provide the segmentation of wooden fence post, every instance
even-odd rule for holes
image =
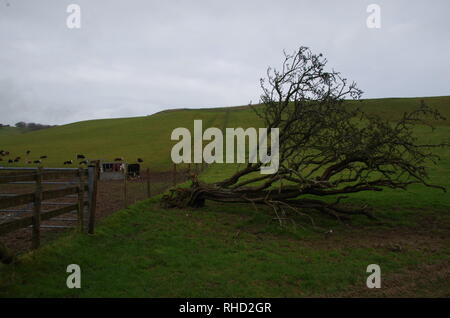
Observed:
[[[150,180],[150,172],[148,167],[146,171],[147,181],[147,196],[150,197],[151,197],[151,193]]]
[[[83,175],[84,173],[83,168],[79,168],[79,179],[78,200],[78,211],[77,209],[78,215],[78,223],[79,231],[83,233],[84,225],[84,180]]]
[[[98,173],[98,163],[94,166],[89,166],[88,169],[88,178],[89,200],[89,216],[88,233],[90,234],[94,234],[94,230],[95,222],[97,191]]]
[[[126,164],[125,164],[124,181],[124,188],[123,186],[124,192],[124,208],[127,208],[128,199],[127,198],[127,182],[128,172],[128,168]]]
[[[34,199],[33,218],[32,241],[32,249],[37,249],[40,245],[40,217],[42,205],[42,171],[43,171],[42,167],[38,167],[36,175],[36,186]]]

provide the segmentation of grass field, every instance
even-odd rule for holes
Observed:
[[[170,142],[170,134],[175,127],[184,127],[193,128],[193,119],[202,119],[204,128],[208,127],[262,127],[261,123],[249,107],[228,108],[166,111],[150,116],[129,118],[111,119],[85,121],[27,133],[19,133],[13,128],[4,131],[0,130],[0,148],[11,152],[11,159],[20,156],[26,160],[25,151],[31,150],[30,160],[37,159],[42,155],[49,156],[42,164],[50,167],[63,166],[63,162],[72,159],[76,159],[76,154],[81,153],[92,159],[99,159],[112,160],[117,157],[124,157],[129,163],[133,163],[139,157],[145,160],[143,168],[149,167],[156,171],[168,170],[171,164],[170,149],[175,142]],[[420,98],[400,98],[396,99],[379,99],[365,100],[356,103],[365,111],[378,114],[389,119],[401,116],[403,112],[418,106],[420,102]],[[429,105],[437,108],[449,119],[444,122],[439,122],[440,125],[450,125],[450,97],[437,97],[423,98]],[[15,165],[24,165],[23,161]]]
[[[203,208],[195,210],[166,210],[159,206],[158,197],[140,202],[105,219],[98,227],[96,235],[88,236],[70,232],[44,245],[40,250],[20,256],[19,263],[11,266],[0,265],[0,297],[305,297],[315,296],[436,297],[450,297],[450,193],[417,186],[405,191],[386,190],[380,193],[360,193],[351,197],[348,202],[359,204],[370,204],[379,220],[373,221],[361,216],[355,218],[349,223],[343,223],[318,215],[314,217],[317,227],[312,227],[307,219],[293,217],[292,222],[280,228],[269,209],[256,211],[250,205],[223,205],[210,202]],[[257,122],[250,109],[239,109],[189,110],[164,112],[148,117],[83,122],[5,138],[0,136],[2,147],[19,151],[29,146],[35,152],[45,148],[51,160],[62,151],[84,152],[92,156],[143,156],[156,169],[166,169],[171,146],[169,135],[173,127],[191,127],[193,119],[203,119],[205,126],[227,127],[249,126]],[[418,104],[418,99],[365,100],[360,105],[368,111],[393,119]],[[430,168],[430,181],[450,188],[450,148],[436,150],[442,158],[438,166]],[[434,133],[427,127],[418,127],[416,131],[422,141],[450,141],[450,121],[441,122]],[[377,290],[366,289],[366,266],[373,263],[380,265],[382,273],[382,288]],[[74,290],[66,288],[66,266],[74,263],[80,265],[82,272],[82,288]],[[202,177],[207,182],[227,176],[237,166],[229,165],[212,165]],[[436,97],[425,100],[450,118],[450,97]],[[48,139],[57,143],[54,152],[48,144]],[[333,235],[324,234],[332,228]],[[147,143],[155,146],[146,148]]]
[[[136,204],[109,217],[98,229],[95,237],[70,233],[35,252],[23,256],[17,265],[0,267],[0,297],[245,297],[362,296],[433,296],[450,297],[449,274],[448,210],[429,209],[422,215],[400,207],[394,209],[382,208],[384,225],[371,223],[361,218],[348,226],[317,216],[316,220],[322,228],[332,228],[335,234],[330,237],[301,224],[280,228],[269,213],[256,213],[250,206],[223,206],[212,203],[200,210],[166,210],[159,208],[157,198]],[[382,267],[382,290],[365,289],[366,266],[373,263]],[[82,272],[82,288],[74,290],[66,288],[66,266],[74,263],[80,265]],[[410,218],[407,225],[396,214],[409,214]],[[447,225],[431,226],[443,223]]]
[[[10,137],[12,136],[19,135],[26,132],[21,129],[16,127],[0,127],[0,138]]]

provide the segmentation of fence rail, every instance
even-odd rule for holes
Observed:
[[[36,182],[37,174],[36,172],[28,173],[33,168],[24,168],[27,173],[21,172],[13,172],[5,173],[2,171],[7,171],[7,168],[2,167],[0,170],[0,184],[5,183],[22,182],[31,181]],[[82,172],[78,169],[73,168],[73,170],[46,170],[42,169],[42,174],[41,178],[42,181],[55,179],[59,178],[76,177],[80,175],[80,173],[86,177],[88,173],[88,169],[82,169]],[[14,168],[15,171],[20,168]],[[13,169],[12,167],[8,169]]]
[[[0,167],[0,184],[30,184],[36,186],[33,192],[21,194],[14,194],[10,193],[6,196],[0,196],[0,212],[15,212],[32,213],[30,215],[9,220],[0,224],[0,236],[27,227],[32,227],[32,248],[38,248],[40,245],[40,229],[48,227],[58,227],[65,228],[68,226],[50,225],[41,225],[41,221],[45,221],[70,212],[77,212],[78,230],[84,232],[84,211],[86,206],[88,209],[88,217],[87,232],[93,235],[94,229],[96,205],[98,170],[98,165],[90,166],[86,169],[80,168],[8,168]],[[59,202],[44,202],[48,200],[73,197],[77,199],[75,203]],[[0,241],[0,261],[11,258],[5,256],[6,247]],[[57,189],[45,190],[42,187],[47,184],[60,185],[69,185],[66,187]],[[42,206],[55,206],[57,205],[63,206],[49,211],[42,211]],[[46,181],[60,178],[71,179],[70,181],[46,182]],[[19,206],[32,204],[33,208],[24,209]],[[89,194],[85,200],[85,193]],[[20,207],[13,209],[7,209],[12,207]],[[72,180],[76,177],[76,181]]]

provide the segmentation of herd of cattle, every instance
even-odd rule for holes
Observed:
[[[28,159],[29,156],[31,152],[30,150],[27,150],[25,154],[26,158],[26,159],[23,160],[28,164],[33,164],[31,163],[37,164],[41,164],[43,159],[46,159],[47,157],[46,155],[42,155],[38,158],[40,159],[32,160]],[[18,156],[13,159],[10,158],[6,159],[5,160],[6,161],[11,164],[21,162],[22,158],[21,156]],[[0,161],[4,161],[4,157],[9,156],[11,155],[9,151],[1,150],[0,151]]]
[[[43,160],[48,158],[47,154],[39,156],[39,159],[28,159],[31,153],[30,149],[25,152],[25,157],[18,156],[13,159],[11,157],[11,152],[4,150],[0,150],[0,162],[4,161],[10,164],[16,163],[23,162],[27,164],[42,164]],[[76,159],[79,165],[88,165],[90,160],[87,160],[85,155],[81,154],[77,154]],[[64,165],[72,165],[75,161],[71,159],[63,162]],[[118,157],[113,160],[119,162],[125,161],[123,157]],[[138,163],[142,163],[144,159],[140,158],[136,158]],[[8,157],[7,159],[3,157]]]

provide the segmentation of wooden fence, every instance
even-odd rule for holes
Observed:
[[[189,180],[189,175],[194,174],[198,175],[204,171],[208,166],[206,163],[197,164],[199,163],[182,165],[178,164],[173,164],[171,170],[169,170],[166,181],[163,182],[159,181],[160,184],[165,183],[168,189],[171,186],[175,187],[178,184]],[[140,182],[144,183],[145,189],[144,189],[146,197],[142,197],[142,199],[149,198],[158,191],[153,190],[152,180],[149,167],[145,171],[141,172],[138,178],[130,178],[125,174],[123,181],[123,197],[124,199],[123,204],[124,208],[128,207],[130,195],[133,191],[129,187],[131,182]]]
[[[35,185],[33,192],[18,194],[9,194],[5,196],[0,195],[0,213],[9,211],[24,212],[30,212],[30,215],[13,219],[13,220],[0,223],[0,236],[24,228],[32,226],[32,249],[39,248],[40,240],[41,221],[49,220],[63,214],[76,211],[77,213],[77,227],[80,232],[84,232],[86,223],[87,223],[87,233],[94,234],[98,175],[98,166],[90,166],[86,169],[80,168],[0,168],[0,184],[28,184]],[[45,201],[66,197],[77,197],[77,203],[48,203],[46,204],[60,205],[64,206],[48,211],[43,211],[42,206],[45,205]],[[18,207],[27,204],[32,204],[33,208],[29,210],[4,210],[14,207]],[[62,188],[47,190],[42,189],[44,185],[62,185]],[[2,249],[4,254],[7,248],[0,243],[0,261],[2,258]],[[85,222],[84,215],[85,206],[88,208],[88,218]],[[70,179],[73,181],[49,181],[55,179]],[[87,199],[84,197],[87,192]]]

